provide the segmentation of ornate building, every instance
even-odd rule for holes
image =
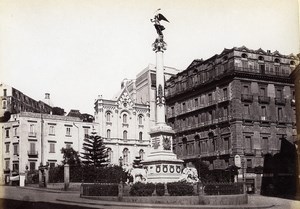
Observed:
[[[261,175],[257,172],[263,165],[263,158],[266,153],[276,154],[280,148],[280,139],[284,138],[293,143],[296,135],[295,122],[295,93],[293,83],[289,76],[298,61],[294,55],[287,56],[281,54],[277,51],[273,52],[261,50],[251,50],[245,47],[224,49],[222,53],[205,60],[194,60],[187,69],[172,77],[166,83],[167,120],[169,125],[175,130],[174,151],[179,157],[187,162],[195,162],[200,160],[206,162],[211,170],[216,169],[225,169],[234,164],[234,158],[237,154],[241,157],[242,167],[239,178],[245,178],[248,187],[254,187],[259,191]]]
[[[95,103],[95,121],[99,123],[99,129],[98,134],[104,138],[104,142],[108,152],[108,159],[111,164],[122,164],[124,167],[131,168],[135,157],[140,156],[142,160],[150,147],[150,141],[148,132],[149,130],[150,109],[148,104],[136,103],[134,97],[130,96],[128,89],[135,84],[133,80],[125,80],[122,84],[122,89],[112,100],[104,99],[100,96],[99,96]]]
[[[124,79],[121,85],[121,89],[113,99],[104,99],[100,95],[95,103],[95,121],[99,123],[99,135],[103,137],[106,147],[108,147],[109,155],[109,161],[113,164],[118,164],[122,163],[126,168],[131,168],[135,157],[141,156],[143,161],[150,149],[150,137],[149,133],[150,129],[155,123],[155,108],[156,96],[155,91],[156,87],[155,66],[150,64],[136,76],[136,79]],[[165,67],[164,75],[166,80],[167,79],[179,72],[176,68]]]

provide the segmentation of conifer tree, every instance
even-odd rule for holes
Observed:
[[[87,166],[92,166],[96,168],[103,167],[107,165],[107,155],[106,148],[103,143],[103,139],[100,136],[96,135],[96,132],[92,132],[90,136],[89,134],[84,140],[83,147],[84,152],[80,153],[82,154],[82,163],[86,165]]]

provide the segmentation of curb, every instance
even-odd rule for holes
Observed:
[[[119,206],[141,208],[145,207],[150,208],[176,208],[180,209],[184,208],[187,209],[191,208],[192,209],[196,208],[207,209],[238,209],[236,208],[243,209],[256,209],[271,208],[275,206],[276,205],[263,205],[259,206],[253,205],[180,205],[160,204],[138,203],[118,202],[109,201],[89,202],[83,202],[75,201],[60,199],[56,199],[56,201],[61,202],[76,204],[81,205],[105,206]]]
[[[72,191],[58,190],[46,188],[42,188],[30,187],[15,187],[17,188],[24,189],[33,190],[46,192],[53,193],[76,193],[79,191]]]

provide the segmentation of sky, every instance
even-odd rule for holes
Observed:
[[[160,7],[162,13],[171,23],[165,23],[164,38],[168,45],[164,55],[164,62],[166,66],[173,67],[183,71],[195,59],[206,59],[221,52],[225,48],[245,46],[251,49],[277,50],[281,53],[286,55],[299,53],[299,5],[297,0],[145,0],[15,0],[0,0],[0,82],[14,87],[36,100],[42,100],[45,93],[49,93],[54,106],[59,106],[67,112],[71,109],[78,109],[82,113],[94,114],[94,101],[100,95],[110,100],[119,90],[123,79],[134,79],[136,75],[150,64],[155,64],[155,55],[151,46],[157,36],[156,32],[150,19],[154,17],[154,12]]]

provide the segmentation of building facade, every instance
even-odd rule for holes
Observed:
[[[145,104],[148,102],[150,107],[150,127],[154,127],[156,119],[155,113],[156,95],[156,69],[155,65],[151,64],[149,64],[146,68],[136,75],[135,84],[136,89],[134,91],[130,89],[129,90],[130,94],[132,95],[137,94],[133,97],[135,97],[137,102]],[[165,80],[168,80],[170,77],[179,73],[179,70],[174,68],[165,66],[164,69],[164,74]]]
[[[83,141],[87,134],[90,134],[94,128],[95,128],[99,125],[95,123],[85,122],[76,117],[61,116],[28,112],[22,112],[18,114],[13,114],[8,122],[2,124],[2,147],[4,175],[8,175],[12,172],[25,173],[26,167],[30,170],[38,170],[39,164],[45,165],[47,164],[51,167],[62,164],[63,156],[61,152],[61,148],[72,147],[74,150],[82,152]]]
[[[52,110],[50,98],[50,94],[46,92],[45,96],[44,101],[37,101],[26,95],[20,91],[10,86],[3,83],[0,83],[0,117],[3,116],[5,112],[10,112],[8,113],[14,114],[22,112],[36,112],[36,113],[40,112],[48,114],[50,114]]]
[[[112,164],[118,165],[121,164],[125,168],[131,169],[135,157],[141,156],[142,160],[149,151],[150,147],[149,127],[150,109],[148,104],[142,104],[136,103],[134,99],[130,95],[127,88],[134,84],[132,80],[127,80],[123,82],[121,92],[119,92],[117,96],[110,100],[104,99],[100,96],[98,98],[95,103],[95,120],[99,125],[99,134],[104,139],[104,143],[108,151],[108,161]]]
[[[169,125],[177,132],[173,144],[175,153],[186,162],[195,162],[200,160],[206,162],[211,170],[216,169],[225,169],[235,164],[234,158],[238,155],[241,159],[242,175],[249,187],[260,189],[260,176],[257,172],[263,165],[264,155],[278,153],[280,149],[280,139],[284,138],[293,143],[296,135],[295,122],[295,93],[293,83],[289,76],[297,63],[296,57],[292,55],[288,56],[282,55],[277,51],[273,52],[261,50],[251,50],[245,47],[226,49],[221,53],[206,60],[194,60],[187,69],[181,72],[167,81],[166,86],[167,120]]]
[[[151,147],[150,142],[150,134],[149,136],[150,127],[154,126],[156,121],[155,110],[156,95],[155,91],[156,85],[156,73],[154,65],[149,65],[136,76],[136,79],[124,79],[121,84],[121,90],[111,99],[105,99],[99,96],[95,103],[95,121],[100,124],[99,129],[99,135],[103,137],[106,146],[109,152],[109,161],[113,164],[118,164],[122,163],[123,167],[130,169],[132,166],[133,161],[137,156],[141,156],[142,160],[148,155]],[[165,79],[169,79],[173,75],[179,72],[176,68],[165,67]]]

